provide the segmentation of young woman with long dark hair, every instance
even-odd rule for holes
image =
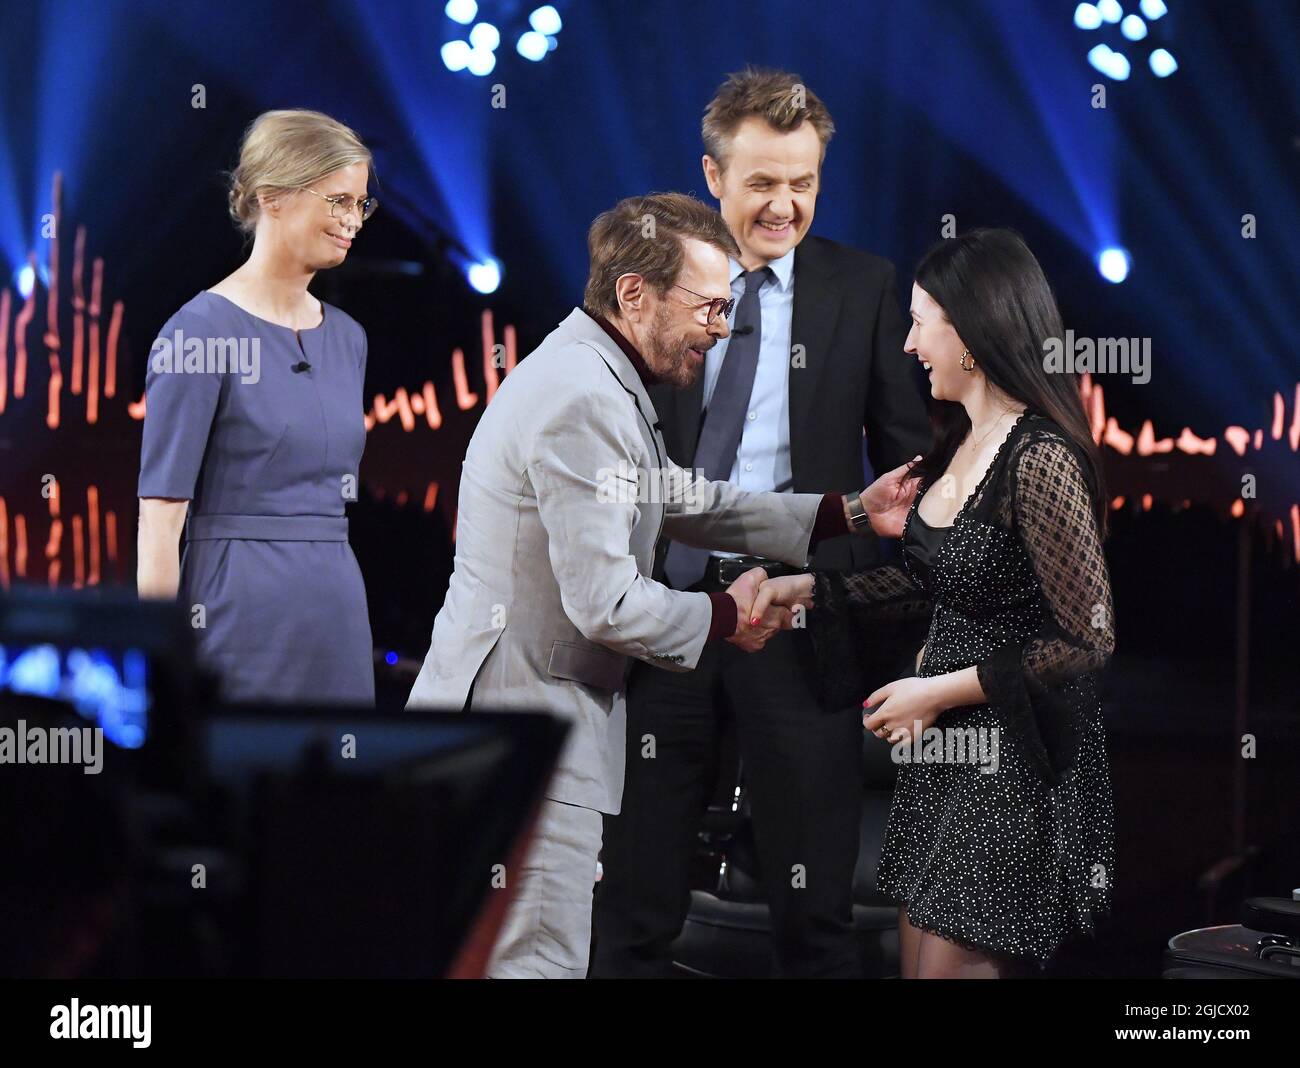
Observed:
[[[1101,467],[1073,375],[1051,373],[1044,366],[1044,343],[1064,336],[1059,312],[1042,269],[1019,236],[1007,230],[978,230],[940,244],[917,267],[906,350],[922,361],[930,378],[935,420],[935,446],[913,469],[919,480],[903,534],[903,563],[855,573],[819,572],[768,580],[755,601],[754,616],[771,604],[804,607],[830,697],[848,703],[863,697],[859,659],[891,622],[931,615],[914,676],[897,680],[866,696],[864,722],[880,738],[896,742],[899,775],[877,876],[880,891],[898,900],[902,977],[998,977],[1036,971],[1070,936],[1094,932],[1097,918],[1109,912],[1114,859],[1113,807],[1095,674],[1114,650],[1110,581],[1102,549],[1107,505]]]

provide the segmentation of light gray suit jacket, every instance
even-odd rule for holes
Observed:
[[[632,363],[595,320],[578,308],[507,376],[481,418],[468,446],[460,484],[454,569],[444,604],[434,623],[431,646],[406,706],[461,711],[472,688],[473,709],[546,711],[571,721],[570,736],[547,797],[612,814],[620,811],[625,759],[624,685],[631,657],[674,671],[693,670],[699,659],[713,614],[708,594],[675,591],[650,579],[656,543],[662,534],[690,545],[756,554],[795,565],[804,565],[821,495],[745,492],[727,482],[709,482],[677,467],[667,456],[654,407]]]

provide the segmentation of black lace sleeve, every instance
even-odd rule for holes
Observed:
[[[1113,609],[1108,571],[1093,509],[1093,500],[1079,459],[1064,439],[1052,435],[1031,439],[1010,463],[1010,492],[1016,527],[1034,568],[1042,592],[1045,621],[1036,636],[1007,644],[977,667],[978,678],[991,704],[1005,707],[1033,757],[1049,781],[1057,781],[1075,762],[1083,702],[1096,702],[1092,673],[1105,666],[1114,648]]]
[[[814,571],[813,607],[806,615],[817,658],[817,673],[823,707],[838,710],[862,701],[872,689],[867,682],[869,666],[889,663],[916,649],[931,609],[929,597],[898,565],[887,565],[856,572]]]

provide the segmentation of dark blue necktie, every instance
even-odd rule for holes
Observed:
[[[766,280],[775,276],[770,266],[743,273],[745,288],[737,307],[725,356],[704,417],[692,467],[703,472],[709,481],[727,480],[735,462],[745,423],[757,367],[762,332],[759,291]],[[709,551],[671,542],[665,561],[665,572],[672,586],[680,590],[687,589],[703,576],[709,555]]]

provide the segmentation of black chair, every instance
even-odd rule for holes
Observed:
[[[692,891],[688,916],[673,949],[674,964],[682,974],[702,978],[767,978],[771,972],[771,923],[764,895],[741,766],[730,799],[713,805],[706,818],[703,836],[711,854],[717,856],[717,887]],[[897,771],[887,744],[863,732],[863,804],[858,858],[854,878],[853,923],[858,942],[864,978],[890,978],[899,975],[897,905],[875,893],[875,878]]]
[[[1163,979],[1241,978],[1246,979],[1300,979],[1300,890],[1294,890],[1291,898],[1254,897],[1243,902],[1241,924],[1210,927],[1184,932],[1170,939],[1164,955]]]

